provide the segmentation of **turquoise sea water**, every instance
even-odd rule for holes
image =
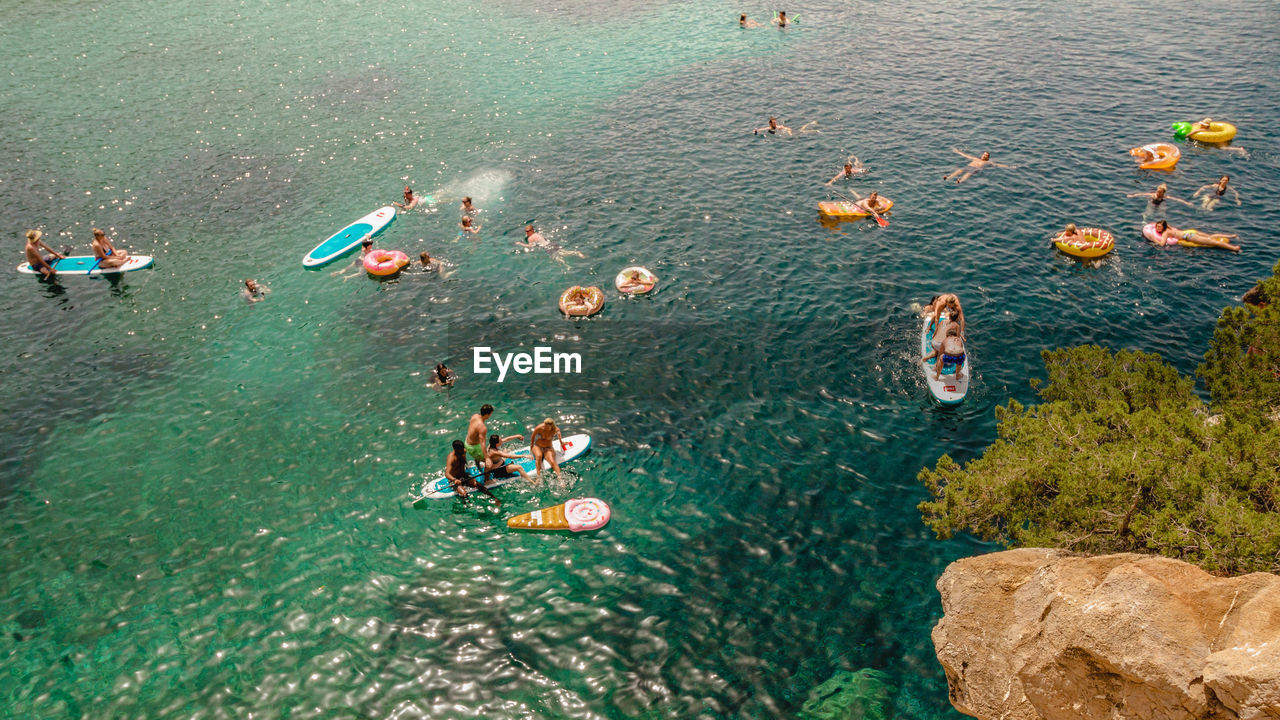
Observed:
[[[1218,314],[1278,259],[1280,8],[1274,3],[1023,4],[814,2],[792,8],[796,28],[739,31],[737,12],[767,20],[765,5],[534,0],[487,3],[0,3],[8,73],[0,76],[0,218],[14,267],[28,226],[84,253],[96,224],[157,263],[119,283],[71,277],[52,287],[10,271],[0,281],[3,447],[0,469],[0,696],[12,717],[793,717],[811,689],[842,670],[876,668],[888,676],[899,717],[954,718],[928,633],[941,611],[933,583],[948,561],[991,548],[966,539],[938,543],[919,522],[916,471],[945,452],[967,460],[994,439],[993,406],[1030,397],[1041,347],[1090,342],[1159,352],[1185,372],[1196,366]],[[495,404],[494,431],[516,434],[548,415],[596,444],[559,486],[503,489],[504,511],[447,501],[414,510],[407,499],[483,402]],[[455,267],[448,279],[409,274],[392,284],[301,268],[301,255],[333,231],[399,196],[406,182],[440,203],[400,217],[377,245],[444,256]],[[947,289],[965,301],[975,382],[961,409],[934,408],[911,358],[920,331],[911,306]],[[1240,233],[1244,253],[1152,248],[1139,238],[1144,202],[1122,197],[1165,181],[1179,198],[1229,172],[1245,204],[1167,211],[1174,224]],[[1248,157],[1188,144],[1173,174],[1136,171],[1126,149],[1170,137],[1169,123],[1208,114],[1235,122]],[[566,537],[507,532],[504,517],[586,494],[608,500],[614,521],[597,535]],[[871,173],[841,186],[894,198],[890,225],[817,223],[824,182],[855,152]],[[542,343],[582,354],[583,374],[496,379],[469,372],[473,344],[509,351]],[[1051,251],[1047,237],[1068,220],[1114,230],[1117,252],[1089,267]],[[566,285],[601,284],[611,298],[599,318],[568,322],[554,305]],[[622,300],[609,288],[618,269],[638,262],[663,278],[652,298]],[[1018,167],[985,171],[959,187],[940,178],[962,162],[953,145]],[[526,222],[585,259],[513,252]],[[469,193],[482,209],[478,239],[457,240],[457,201]],[[776,139],[750,134],[772,113],[794,128],[816,120],[821,133]],[[443,360],[463,375],[447,394],[428,387],[428,371]],[[237,293],[246,276],[272,287],[268,300],[250,307]]]

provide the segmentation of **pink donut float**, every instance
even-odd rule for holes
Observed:
[[[365,254],[363,261],[364,267],[368,273],[377,276],[388,276],[396,273],[409,264],[410,260],[404,252],[376,249]]]

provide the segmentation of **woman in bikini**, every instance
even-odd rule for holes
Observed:
[[[1193,194],[1193,198],[1200,197],[1202,210],[1211,211],[1224,196],[1227,190],[1232,191],[1237,206],[1241,205],[1240,197],[1235,188],[1228,186],[1229,176],[1224,174],[1218,182],[1202,186]]]
[[[486,464],[487,476],[494,479],[505,479],[513,477],[518,473],[519,477],[527,482],[531,478],[518,463],[510,462],[512,460],[529,458],[529,455],[518,455],[501,451],[500,447],[504,442],[514,439],[523,439],[523,435],[515,435],[504,438],[495,433],[489,436],[489,445],[486,451]]]
[[[543,460],[549,463],[556,474],[560,475],[560,470],[554,449],[552,444],[553,440],[559,440],[563,448],[563,440],[559,429],[551,418],[547,418],[531,430],[531,454],[534,461],[535,473],[541,476]]]
[[[1226,241],[1237,237],[1239,235],[1219,233],[1206,234],[1195,230],[1184,230],[1171,226],[1164,220],[1160,220],[1156,225],[1155,229],[1160,235],[1165,245],[1174,245],[1182,241],[1192,242],[1201,245],[1226,249],[1239,253],[1241,249],[1238,245],[1233,245]]]

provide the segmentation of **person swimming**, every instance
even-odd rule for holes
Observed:
[[[265,300],[265,295],[269,293],[270,289],[264,285],[259,283],[252,279],[246,279],[244,282],[245,289],[241,293],[250,304]]]
[[[1000,164],[990,160],[990,153],[985,150],[979,158],[963,152],[956,148],[952,148],[953,152],[971,160],[968,164],[943,177],[944,181],[955,177],[957,185],[968,179],[977,172],[989,166],[1013,169],[1017,166]]]
[[[1139,197],[1148,198],[1152,207],[1158,207],[1166,200],[1171,200],[1182,203],[1190,207],[1193,203],[1167,195],[1167,185],[1163,183],[1156,187],[1155,192],[1145,193],[1135,193],[1127,194],[1126,197],[1131,198]]]
[[[793,135],[792,129],[787,126],[779,124],[776,117],[770,116],[767,125],[754,129],[752,133],[758,135],[762,130],[770,134],[784,133],[788,135]]]
[[[856,155],[851,155],[844,165],[840,172],[825,184],[829,186],[840,180],[853,177],[854,175],[865,174],[867,171]]]
[[[770,23],[777,25],[780,29],[788,26],[790,22],[786,15],[786,11],[778,11],[777,16]]]
[[[480,226],[473,224],[472,215],[462,215],[460,223],[460,234],[470,233],[475,234],[479,232]]]
[[[761,24],[753,20],[748,19],[746,13],[740,13],[739,24],[741,28],[748,29],[761,27]]]
[[[454,372],[442,363],[438,363],[435,367],[433,372],[434,378],[434,384],[443,389],[444,388],[452,387],[458,377]]]
[[[527,225],[524,229],[526,237],[526,242],[515,241],[515,245],[526,249],[543,248],[553,259],[567,265],[562,257],[566,255],[572,255],[581,258],[585,258],[584,254],[578,251],[570,250],[565,250],[557,243],[548,240],[531,225]]]
[[[422,197],[414,194],[410,186],[405,186],[403,193],[404,197],[404,203],[397,202],[393,201],[393,205],[407,211],[417,206],[422,201]]]
[[[1210,212],[1223,197],[1228,189],[1232,192],[1237,206],[1242,205],[1239,194],[1234,187],[1228,187],[1229,175],[1222,175],[1218,182],[1205,185],[1195,191],[1193,198],[1200,197],[1202,209]]]

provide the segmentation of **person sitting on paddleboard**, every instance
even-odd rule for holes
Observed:
[[[265,299],[265,295],[270,292],[270,289],[252,279],[246,279],[244,283],[245,288],[242,294],[249,303],[255,303]]]
[[[559,476],[560,470],[555,451],[552,444],[554,440],[560,440],[563,448],[563,440],[559,429],[551,418],[547,418],[531,430],[531,453],[534,460],[535,473],[541,476],[543,460],[550,463],[555,473]]]
[[[444,475],[458,496],[465,499],[469,496],[468,488],[477,490],[494,500],[496,506],[501,506],[502,501],[492,494],[487,488],[468,473],[467,464],[468,453],[462,441],[455,439],[452,443],[452,451],[447,457]]]
[[[1218,182],[1202,186],[1193,194],[1193,198],[1200,197],[1203,193],[1202,202],[1202,208],[1206,211],[1211,211],[1216,204],[1225,196],[1225,192],[1229,190],[1234,194],[1234,198],[1237,206],[1241,205],[1240,197],[1235,188],[1228,186],[1229,180],[1229,175],[1223,175]]]
[[[58,259],[65,259],[65,255],[54,250],[42,241],[43,232],[37,229],[33,229],[26,232],[25,255],[29,265],[47,279],[56,276],[56,271],[53,266],[53,262]],[[47,251],[48,255],[42,255],[41,250]]]
[[[922,316],[930,318],[930,323],[936,325],[942,313],[947,312],[950,322],[958,325],[962,339],[965,331],[965,322],[960,303],[956,295],[949,293],[945,293],[935,297],[923,310]],[[935,331],[935,346],[943,333]]]
[[[965,358],[964,344],[959,332],[958,324],[948,323],[945,330],[945,336],[940,339],[935,333],[932,352],[922,358],[923,363],[932,358],[938,358],[934,365],[933,379],[940,382],[943,367],[948,364],[957,365],[956,372],[956,380],[963,379],[963,362]]]
[[[844,165],[842,171],[825,184],[829,186],[840,180],[852,177],[857,174],[863,174],[867,171],[855,154],[849,158]]]
[[[92,228],[93,240],[91,245],[100,268],[112,268],[121,266],[128,260],[129,256],[125,250],[116,248],[101,229]]]
[[[532,479],[519,464],[510,462],[510,460],[529,458],[529,455],[518,455],[504,452],[499,449],[500,445],[510,440],[517,439],[523,439],[523,435],[514,435],[502,438],[496,433],[489,436],[489,445],[486,451],[486,462],[490,477],[497,479],[503,479],[512,477],[517,473],[525,481]]]
[[[397,202],[393,201],[393,205],[407,211],[417,206],[423,198],[414,194],[410,186],[406,186],[404,189],[404,203]]]

